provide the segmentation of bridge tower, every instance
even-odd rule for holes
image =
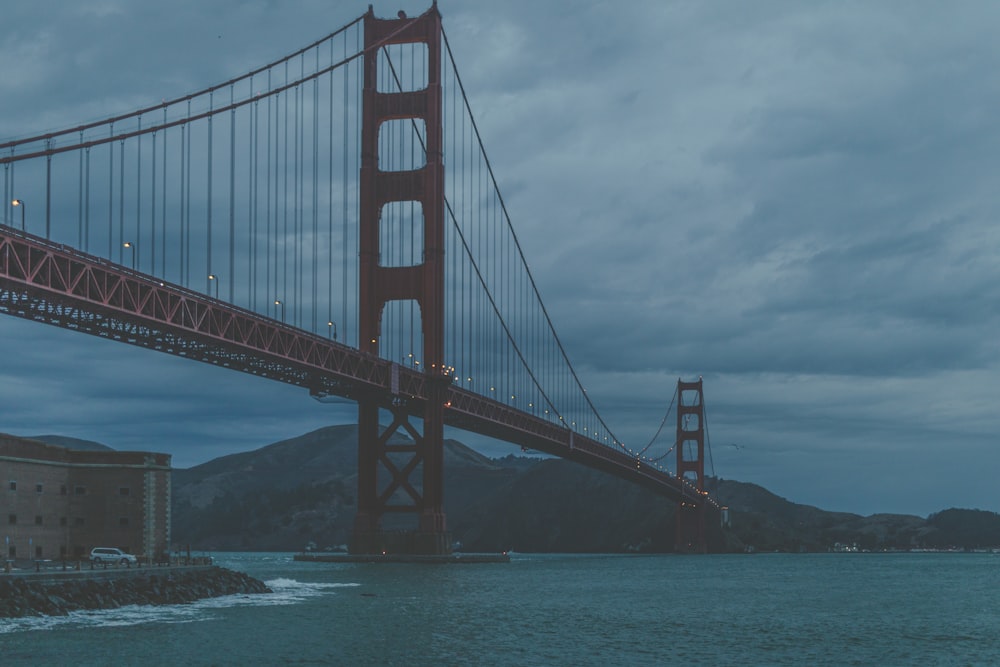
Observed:
[[[705,491],[704,457],[705,434],[703,384],[700,377],[696,382],[685,382],[679,378],[677,392],[677,428],[675,444],[676,454],[676,476],[694,486],[701,493]],[[676,524],[675,551],[682,553],[706,553],[707,549],[705,536],[706,502],[701,502],[696,505],[682,501],[677,507]]]
[[[421,425],[411,423],[407,397],[373,391],[359,396],[359,450],[358,506],[350,548],[352,553],[407,552],[421,554],[444,554],[452,551],[443,508],[443,413],[447,387],[451,380],[444,364],[444,186],[441,73],[441,18],[435,3],[428,11],[416,18],[377,19],[370,6],[364,18],[365,40],[360,177],[359,298],[359,346],[362,351],[378,356],[382,317],[387,302],[409,299],[419,305],[423,344],[423,367],[429,387],[428,400],[421,410]],[[396,202],[416,202],[423,215],[423,262],[410,266],[389,266],[381,264],[380,218],[386,205]],[[386,120],[404,120],[424,123],[426,160],[422,167],[404,171],[383,171],[379,164],[379,132]],[[420,90],[400,92],[378,91],[380,48],[399,44],[426,45],[427,86]],[[383,517],[389,513],[416,514],[417,529],[402,532],[383,530]],[[412,445],[389,441],[402,430],[412,438]],[[383,431],[380,425],[380,411],[390,412],[393,421]]]

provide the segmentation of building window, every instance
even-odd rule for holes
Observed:
[[[9,514],[9,516],[8,521],[9,525],[16,525],[17,523],[17,515],[15,514]]]
[[[120,487],[119,492],[120,496],[129,496],[130,494],[130,488],[128,487]]]
[[[75,517],[74,521],[74,525],[78,526],[82,526],[85,525],[85,518],[83,517]]]
[[[85,487],[81,486],[76,486],[75,489],[75,495],[83,495],[87,492],[86,491]]]
[[[66,485],[61,485],[60,490],[60,495],[64,495],[63,496],[67,495],[67,489]]]
[[[128,517],[120,517],[119,521],[119,525],[122,527],[126,527],[129,525],[129,521]]]
[[[43,523],[43,516],[41,515],[36,515],[35,518],[35,525],[42,525]]]
[[[60,525],[62,526],[66,526],[68,523],[67,517],[61,517],[60,520]]]
[[[17,482],[15,481],[10,481],[9,484],[9,490],[12,491],[16,491],[17,487]]]
[[[37,483],[36,486],[36,492],[38,493],[42,493],[43,491],[43,484],[39,483]]]

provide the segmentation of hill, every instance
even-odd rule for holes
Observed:
[[[357,426],[348,425],[328,427],[252,451],[226,456],[189,469],[175,469],[173,477],[173,533],[175,543],[215,549],[300,550],[310,541],[322,547],[344,545],[349,541],[355,512],[357,480]],[[444,463],[447,481],[445,512],[458,515],[480,495],[488,495],[518,474],[522,466],[514,462],[495,462],[452,440],[444,442]],[[392,442],[407,442],[398,435]]]
[[[98,442],[58,435],[39,435],[37,436],[29,436],[29,439],[40,441],[44,443],[69,449],[93,451],[113,451],[113,448]]]
[[[453,439],[445,442],[445,510],[453,537],[466,551],[581,552],[664,552],[672,549],[675,505],[645,488],[568,461],[511,456],[490,460]],[[348,543],[355,513],[357,473],[357,428],[353,425],[327,427],[252,451],[226,456],[189,469],[173,471],[173,534],[175,544],[215,550],[301,550],[309,541],[324,549]],[[730,508],[731,526],[727,531],[712,522],[709,538],[713,551],[828,551],[836,547],[863,550],[1000,546],[1000,514],[975,510],[948,509],[926,519],[910,515],[877,514],[868,516],[826,511],[786,500],[757,485],[729,480],[711,480],[712,494]]]

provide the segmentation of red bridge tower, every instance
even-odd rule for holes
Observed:
[[[411,423],[405,397],[372,392],[359,397],[359,452],[358,507],[350,549],[352,553],[406,552],[420,554],[444,554],[452,552],[443,509],[443,404],[451,378],[444,364],[444,173],[442,149],[441,18],[435,5],[417,18],[377,19],[370,8],[364,19],[365,41],[360,178],[359,347],[363,352],[378,355],[383,310],[389,301],[412,300],[419,306],[423,343],[423,368],[432,387],[421,416],[422,428]],[[415,202],[422,211],[423,262],[410,266],[389,266],[381,264],[380,218],[386,205],[396,202]],[[379,164],[379,134],[383,122],[401,120],[424,121],[426,161],[422,167],[404,171],[383,171]],[[380,48],[398,44],[426,45],[427,86],[423,89],[403,92],[378,91]],[[383,532],[382,519],[388,513],[410,513],[418,517],[416,530]],[[412,445],[389,440],[402,429],[412,438]],[[391,424],[382,431],[379,416],[382,409],[392,414]]]
[[[703,496],[703,501],[697,504],[682,502],[678,504],[676,512],[676,528],[675,551],[685,553],[707,553],[705,534],[706,504],[704,461],[705,434],[703,384],[701,377],[695,382],[678,381],[677,429],[675,442],[676,456],[676,476],[692,486]]]

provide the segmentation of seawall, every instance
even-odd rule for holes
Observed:
[[[270,589],[262,582],[246,574],[215,566],[195,566],[190,567],[137,568],[14,575],[0,575],[0,618],[54,615],[65,615],[73,611],[117,608],[128,605],[160,605],[186,603],[201,599],[233,594],[271,593]]]

